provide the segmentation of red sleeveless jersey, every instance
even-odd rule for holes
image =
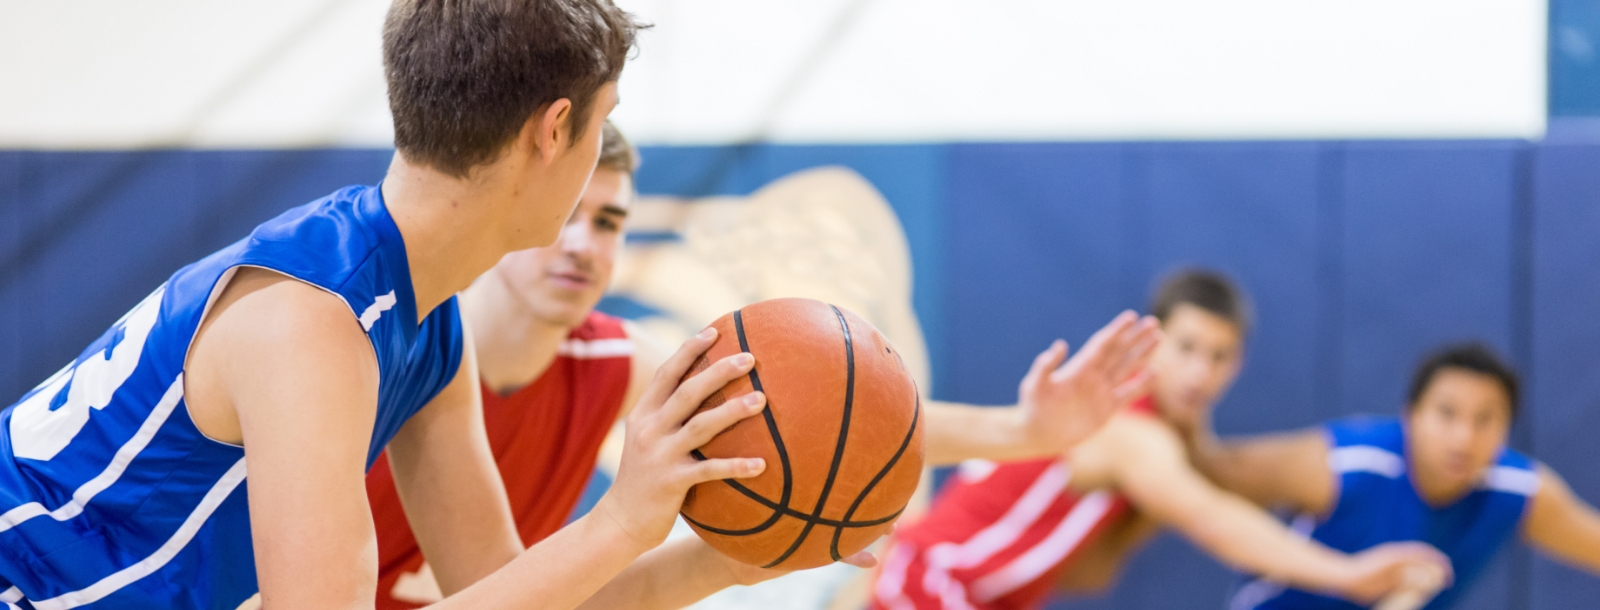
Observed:
[[[965,461],[922,519],[897,531],[873,585],[871,608],[875,610],[1017,610],[1038,608],[1052,590],[1055,579],[1094,538],[1128,512],[1128,501],[1111,490],[1097,490],[1081,496],[1070,489],[1071,468],[1055,458],[999,463],[978,460]],[[1129,407],[1132,412],[1155,414],[1153,403],[1147,397]]]
[[[483,386],[484,418],[488,439],[508,495],[514,518],[524,546],[530,546],[562,528],[592,476],[600,445],[618,417],[629,382],[633,345],[618,318],[594,312],[564,340],[548,369],[531,384],[504,397]],[[404,575],[418,571],[424,561],[402,509],[385,454],[374,465],[367,476],[367,490],[373,513],[379,545],[378,609],[417,608],[421,605],[394,597],[395,583]]]

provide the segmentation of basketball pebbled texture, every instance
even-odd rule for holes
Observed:
[[[699,407],[702,411],[759,388],[768,395],[766,410],[725,430],[696,452],[696,458],[759,457],[766,459],[765,471],[754,478],[705,482],[690,489],[681,515],[711,547],[737,560],[757,566],[794,570],[822,566],[862,550],[889,531],[917,487],[923,463],[923,433],[916,385],[892,346],[870,323],[847,311],[812,299],[766,300],[721,317],[712,324],[719,332],[717,341],[691,368],[686,378],[705,370],[713,362],[744,350],[756,355],[755,369],[712,395]]]

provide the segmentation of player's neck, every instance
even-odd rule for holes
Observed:
[[[498,274],[491,270],[463,292],[461,300],[462,312],[472,330],[480,376],[484,384],[497,393],[509,394],[531,383],[543,374],[554,360],[561,343],[571,332],[573,328],[552,321],[534,311],[525,301],[517,296]]]
[[[403,238],[419,321],[452,295],[464,289],[491,267],[506,253],[490,202],[497,201],[503,195],[489,191],[497,186],[485,181],[453,178],[430,168],[409,163],[396,154],[382,185],[384,202]]]

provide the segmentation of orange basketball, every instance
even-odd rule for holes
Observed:
[[[712,324],[719,332],[718,339],[687,375],[692,377],[719,359],[745,350],[756,356],[755,370],[725,386],[700,405],[702,411],[759,388],[768,398],[766,410],[731,427],[699,449],[696,458],[763,457],[767,468],[755,478],[706,482],[691,488],[681,513],[685,519],[710,546],[739,561],[764,567],[802,569],[824,565],[860,551],[889,531],[917,487],[923,462],[922,427],[917,387],[891,344],[870,323],[847,311],[815,300],[790,298],[763,301],[721,317]]]

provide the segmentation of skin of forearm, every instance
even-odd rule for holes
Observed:
[[[579,607],[584,610],[598,610],[627,607],[632,610],[675,610],[692,604],[716,592],[738,583],[715,551],[693,539],[684,539],[668,543],[645,554],[631,564],[609,583]]]
[[[439,610],[533,608],[540,610],[564,610],[578,607],[625,569],[646,550],[615,523],[601,515],[591,512],[522,553],[508,565],[479,582],[431,607]]]
[[[1296,536],[1274,520],[1240,498],[1219,494],[1209,501],[1212,505],[1208,510],[1188,511],[1190,516],[1173,525],[1193,541],[1225,563],[1237,569],[1259,574],[1266,579],[1316,591],[1337,593],[1338,585],[1348,565],[1346,557],[1315,542]]]
[[[1024,459],[1039,457],[1037,450],[1021,441],[1025,438],[1021,420],[1014,408],[996,407],[983,407],[935,401],[924,401],[928,425],[925,434],[926,462],[932,466],[950,465],[968,459],[986,459],[1000,461]]]

